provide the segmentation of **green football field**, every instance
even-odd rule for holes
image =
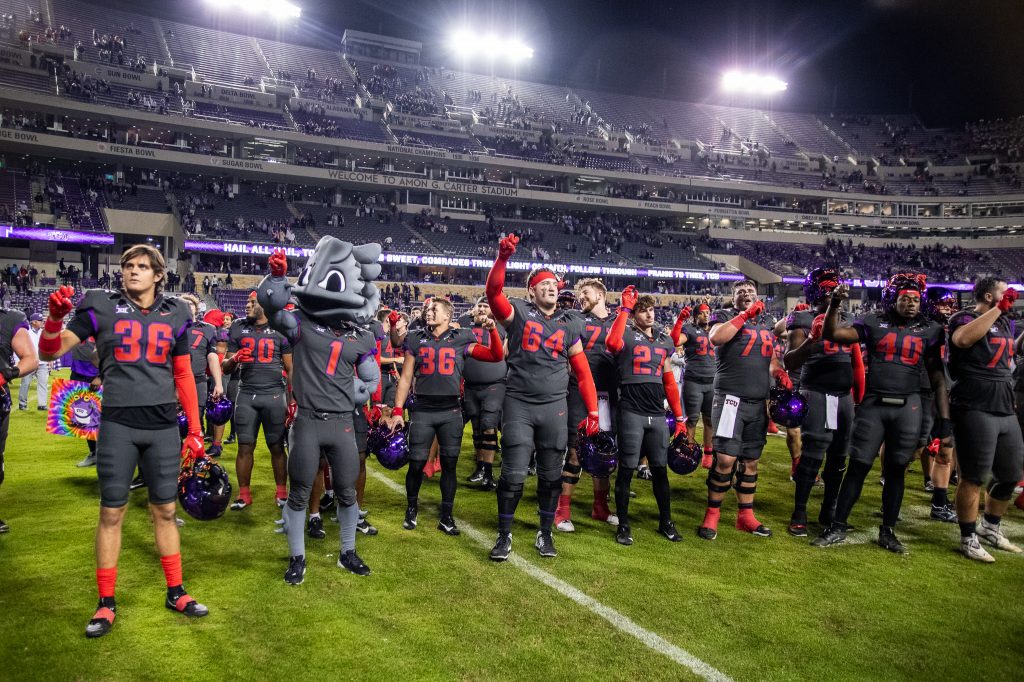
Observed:
[[[132,493],[117,584],[118,619],[110,635],[87,641],[83,631],[96,603],[93,550],[98,494],[95,470],[74,467],[87,451],[84,442],[45,434],[43,412],[14,412],[7,447],[6,481],[0,489],[0,515],[12,528],[0,538],[0,679],[314,679],[451,680],[708,679],[763,680],[1022,679],[1024,556],[993,551],[995,565],[972,564],[956,554],[957,526],[929,521],[919,467],[912,466],[899,534],[911,554],[897,557],[874,545],[881,489],[873,474],[850,521],[858,527],[845,546],[818,549],[785,533],[793,493],[784,438],[770,437],[759,485],[757,514],[776,534],[763,540],[734,530],[735,499],[727,499],[718,541],[705,542],[694,534],[703,514],[704,475],[672,476],[674,515],[685,541],[673,545],[656,534],[657,514],[649,482],[634,482],[632,548],[615,544],[613,527],[589,519],[590,483],[584,476],[573,510],[577,533],[555,535],[559,557],[542,561],[531,546],[537,523],[532,478],[514,527],[514,560],[497,566],[486,559],[495,523],[495,497],[461,482],[455,505],[463,536],[451,538],[435,530],[439,477],[423,484],[419,529],[402,530],[404,472],[386,472],[370,460],[366,500],[378,537],[358,536],[358,551],[374,573],[362,579],[337,568],[337,525],[327,520],[328,539],[307,541],[308,572],[302,587],[284,585],[287,543],[274,529],[277,516],[268,453],[260,447],[254,477],[255,506],[211,522],[191,521],[181,530],[186,586],[212,613],[196,622],[165,610],[163,578],[146,509],[145,490]],[[1024,515],[1014,509],[1003,524],[1010,539],[1024,543]],[[460,478],[473,469],[467,436]],[[234,447],[229,445],[222,460],[234,479]]]

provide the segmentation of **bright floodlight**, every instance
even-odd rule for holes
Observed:
[[[278,20],[295,19],[301,17],[301,8],[285,0],[206,0],[209,4],[222,9],[237,9],[250,14],[264,14]]]
[[[734,70],[725,73],[722,78],[722,88],[727,92],[760,95],[769,95],[786,90],[788,84],[773,76],[759,74],[738,72]]]
[[[481,34],[472,32],[466,29],[461,29],[453,32],[448,41],[449,47],[453,53],[464,59],[468,59],[481,57],[490,60],[503,59],[514,62],[522,61],[533,57],[534,50],[515,37],[505,37],[494,34]]]

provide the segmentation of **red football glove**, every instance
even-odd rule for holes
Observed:
[[[185,438],[183,442],[181,453],[182,460],[184,465],[188,466],[200,457],[205,456],[205,446],[202,434],[198,432],[194,433],[189,433]]]
[[[688,306],[682,309],[679,314],[677,318],[677,322],[685,323],[691,316],[692,312],[691,308]]]
[[[598,413],[589,413],[587,417],[579,423],[578,430],[583,432],[586,436],[592,436],[598,433],[600,429]]]
[[[62,286],[48,296],[49,317],[54,320],[61,320],[70,313],[73,307],[71,299],[75,293],[75,289],[70,286]]]
[[[793,386],[792,382],[787,372],[784,369],[780,368],[775,371],[773,375],[780,385],[787,390],[792,390]]]
[[[379,422],[383,415],[382,408],[385,406],[378,404],[374,404],[371,408],[367,408],[366,415],[367,421],[371,426]]]
[[[293,401],[288,403],[285,422],[285,428],[290,428],[296,417],[298,407],[296,402]]]
[[[928,453],[933,457],[938,456],[941,444],[940,439],[936,438],[931,441],[927,447]]]
[[[389,313],[387,320],[392,328],[396,326],[401,319],[401,315],[397,311],[393,310]]]
[[[637,302],[639,295],[636,289],[633,285],[629,285],[622,291],[620,298],[620,308],[632,311]]]
[[[764,311],[764,301],[758,300],[741,313],[744,317],[745,320],[751,320],[761,315]]]
[[[824,314],[820,314],[813,319],[809,335],[809,339],[812,341],[817,341],[821,339],[823,331]]]
[[[1012,308],[1019,295],[1016,289],[1008,288],[1003,294],[1002,299],[996,304],[1000,311],[1004,314],[1008,313]]]
[[[520,240],[518,236],[510,233],[499,241],[499,258],[506,261],[513,255]]]
[[[247,347],[243,347],[238,350],[233,357],[233,360],[237,363],[248,363],[253,362],[252,348]]]
[[[801,312],[809,309],[811,307],[806,303],[798,303],[794,308],[794,312]]]
[[[685,436],[687,435],[687,429],[686,425],[685,420],[682,416],[676,416],[675,419],[675,428],[672,437],[674,439],[680,435]]]
[[[275,249],[269,259],[268,263],[271,275],[275,277],[282,277],[286,275],[288,267],[287,258],[284,249]]]

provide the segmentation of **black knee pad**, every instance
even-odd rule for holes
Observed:
[[[563,473],[561,478],[562,484],[577,485],[580,479],[580,474],[582,470],[582,466],[578,464],[571,464],[567,461],[563,466]]]
[[[524,481],[516,481],[504,475],[502,475],[497,484],[497,489],[499,494],[506,494],[521,495],[523,491],[524,485]]]
[[[997,482],[994,478],[988,485],[987,489],[989,497],[998,501],[1006,502],[1010,500],[1016,487],[1016,482]]]
[[[727,474],[719,472],[716,468],[712,467],[709,471],[706,483],[709,491],[719,493],[724,493],[729,491],[732,485],[733,476],[731,472]]]
[[[758,479],[758,474],[747,474],[745,463],[741,460],[737,460],[737,466],[736,479],[734,487],[738,494],[754,494],[756,491],[756,483]]]

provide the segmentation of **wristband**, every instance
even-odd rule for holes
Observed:
[[[63,330],[63,325],[62,320],[54,319],[48,316],[44,324],[44,330],[49,333],[55,333],[59,334]]]

